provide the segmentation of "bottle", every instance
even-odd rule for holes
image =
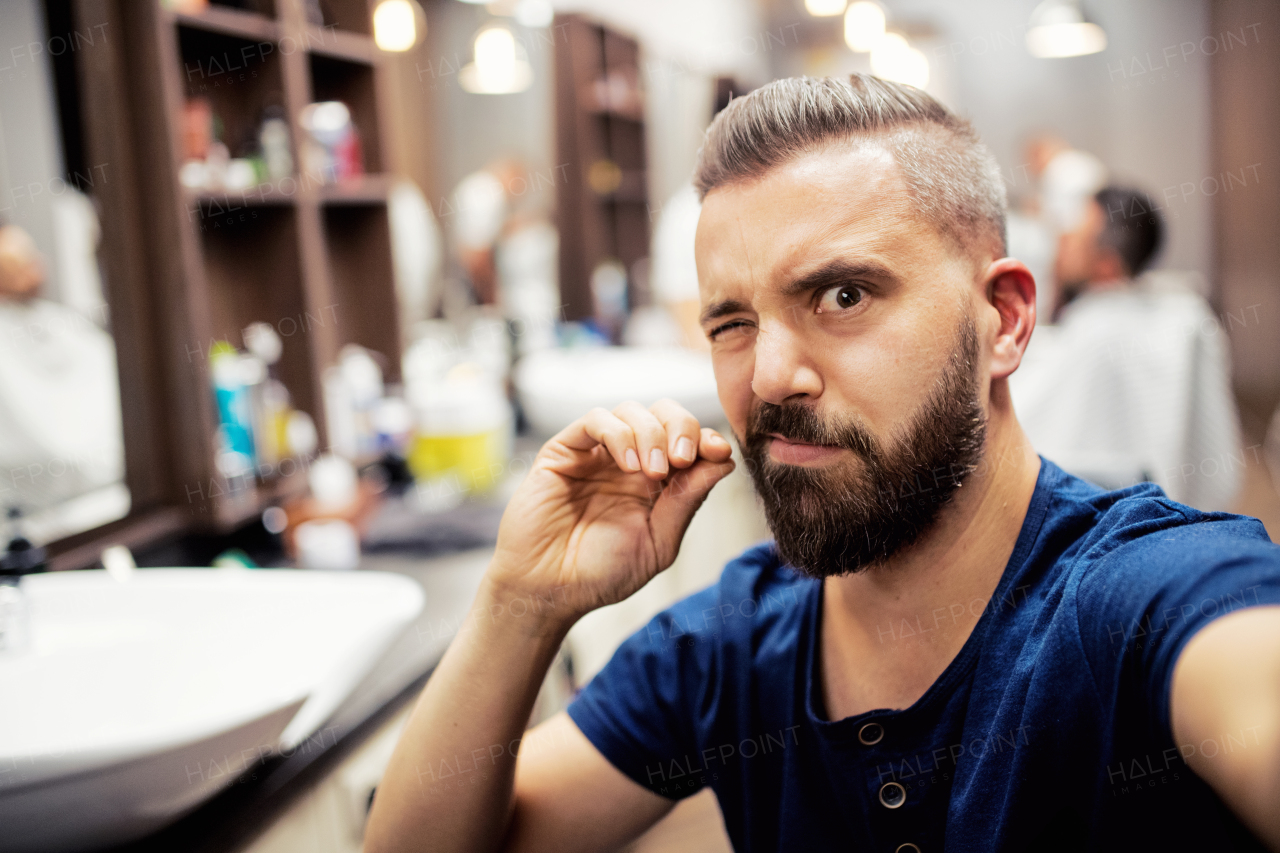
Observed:
[[[293,158],[290,149],[290,135],[282,107],[272,106],[266,109],[265,116],[259,132],[259,141],[264,162],[267,180],[274,182],[292,176],[294,167]]]

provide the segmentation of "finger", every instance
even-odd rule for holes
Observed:
[[[667,453],[673,466],[677,468],[687,468],[695,462],[701,438],[699,424],[696,418],[676,401],[666,398],[655,403],[649,410],[661,423],[666,433]]]
[[[702,428],[700,432],[700,440],[698,450],[700,456],[714,462],[721,462],[728,459],[732,456],[733,449],[731,444],[728,440],[715,430],[710,428]]]
[[[634,435],[639,456],[644,472],[653,479],[662,479],[669,473],[666,434],[662,424],[651,412],[638,402],[627,401],[614,408],[613,414],[630,427]]]
[[[552,440],[573,450],[589,452],[598,446],[603,445],[620,469],[627,472],[641,471],[640,459],[632,429],[619,418],[607,410],[597,407],[558,433]]]
[[[652,509],[650,518],[662,566],[670,565],[677,555],[681,542],[691,520],[713,487],[722,479],[734,470],[735,464],[730,458],[718,463],[701,458],[691,467],[678,471],[673,475]]]

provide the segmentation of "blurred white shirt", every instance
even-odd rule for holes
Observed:
[[[456,245],[465,249],[489,249],[496,243],[501,233],[508,214],[508,207],[505,189],[500,179],[489,171],[481,170],[469,175],[462,180],[454,191],[453,204],[454,208],[453,237]]]
[[[1058,326],[1037,326],[1020,368],[1011,377],[1010,386],[1016,414],[1037,451],[1065,469],[1110,489],[1148,479],[1157,483],[1175,500],[1205,510],[1228,509],[1240,488],[1245,459],[1232,395],[1226,336],[1205,301],[1193,292],[1156,285],[1160,276],[1149,276],[1122,290],[1083,294],[1067,307]]]

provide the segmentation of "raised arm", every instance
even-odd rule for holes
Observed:
[[[407,853],[411,851],[592,850],[617,846],[645,829],[672,807],[670,802],[641,788],[610,765],[563,714],[522,737],[539,687],[566,632],[583,614],[631,595],[674,560],[688,523],[712,486],[732,470],[730,444],[670,400],[648,408],[629,402],[611,412],[597,408],[545,444],[504,514],[495,554],[470,613],[423,692],[376,794],[364,849],[370,853]]]
[[[1176,744],[1193,744],[1231,736],[1234,742],[1244,741],[1244,746],[1206,756],[1202,750],[1189,750],[1188,764],[1271,850],[1280,852],[1280,606],[1246,608],[1217,619],[1200,630],[1185,646],[1175,666],[1170,697],[1171,722]]]

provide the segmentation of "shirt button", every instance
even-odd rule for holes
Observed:
[[[921,848],[913,843],[905,843],[900,845],[896,848],[895,853],[922,853]]]
[[[864,745],[873,745],[881,741],[884,735],[884,728],[878,723],[870,722],[865,724],[859,729],[858,736],[859,741]]]
[[[906,792],[904,787],[900,783],[894,782],[889,782],[882,786],[879,792],[879,801],[885,807],[891,809],[895,809],[903,805],[906,799]]]

